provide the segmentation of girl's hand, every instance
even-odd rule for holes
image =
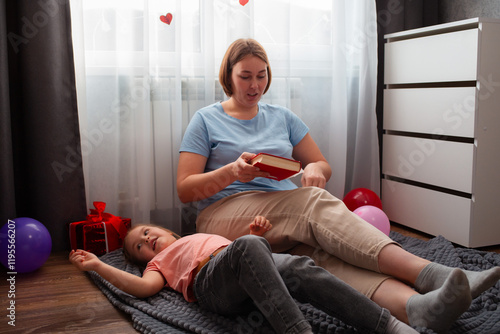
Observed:
[[[261,236],[271,229],[272,225],[269,220],[262,216],[256,216],[254,220],[249,226],[250,230],[250,234],[254,235]]]
[[[259,168],[253,166],[249,163],[252,158],[256,156],[256,154],[245,152],[240,155],[240,156],[236,161],[232,163],[232,172],[237,179],[239,181],[244,183],[252,181],[255,177],[265,177],[269,176],[269,173],[265,172],[259,170]]]
[[[76,266],[79,270],[84,271],[95,271],[101,262],[95,254],[82,250],[72,250],[69,256],[69,259],[72,264]]]

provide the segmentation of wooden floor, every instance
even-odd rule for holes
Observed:
[[[114,308],[107,299],[85,274],[79,271],[68,262],[68,252],[52,254],[44,266],[32,273],[15,275],[15,284],[11,284],[7,279],[11,277],[2,267],[0,286],[0,333],[104,333],[109,334],[118,333],[122,334],[136,333],[128,316]],[[393,225],[392,230],[411,236],[427,240],[432,237],[397,225]],[[15,302],[15,328],[7,323],[12,320],[7,317],[11,312],[7,309],[11,302]],[[484,248],[483,250],[500,253],[500,246]],[[15,296],[9,296],[13,292]]]
[[[408,236],[421,239],[424,240],[429,240],[429,239],[434,237],[434,236],[426,234],[422,232],[415,230],[409,228],[399,224],[391,223],[391,230],[402,234]],[[479,248],[475,248],[482,251],[486,251],[500,253],[500,245],[496,245],[494,246],[485,247]],[[461,246],[457,245],[455,246],[459,247]]]
[[[95,333],[118,334],[137,333],[127,315],[114,308],[107,299],[85,274],[79,271],[69,263],[67,252],[52,254],[44,265],[33,273],[15,275],[15,284],[11,285],[7,280],[12,275],[7,275],[5,270],[2,266],[2,277],[0,283],[0,333]],[[8,309],[11,301],[15,301],[15,327],[8,324],[11,320],[6,316],[11,314]],[[15,297],[9,298],[10,291],[15,289]]]

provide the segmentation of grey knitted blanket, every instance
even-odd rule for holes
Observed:
[[[154,296],[146,299],[138,299],[129,295],[114,287],[94,272],[89,275],[114,306],[130,315],[135,329],[143,333],[273,333],[271,328],[260,313],[256,311],[248,314],[243,314],[236,318],[225,317],[200,309],[196,303],[187,303],[180,294],[166,288]],[[440,236],[427,241],[407,237],[391,231],[391,238],[398,242],[407,250],[421,257],[450,266],[469,270],[480,271],[496,266],[500,266],[500,254],[456,247],[451,242]],[[500,281],[494,286],[474,300],[470,308],[454,325],[451,330],[452,334],[466,333],[475,334],[500,334]],[[311,324],[315,333],[357,333],[354,329],[308,304],[297,303],[305,316]],[[100,257],[104,262],[133,274],[141,275],[140,269],[126,263],[120,249]],[[421,333],[430,334],[434,332],[424,328],[416,328]]]

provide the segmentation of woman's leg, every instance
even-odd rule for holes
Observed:
[[[427,294],[421,295],[409,286],[398,280],[373,272],[344,263],[321,250],[305,245],[298,245],[290,251],[295,254],[306,254],[312,257],[315,263],[331,272],[336,276],[350,283],[354,287],[366,292],[374,290],[370,295],[372,300],[380,306],[389,310],[394,317],[413,326],[419,326],[431,328],[438,332],[447,329],[470,305],[470,295],[465,277],[460,270],[452,276],[454,278],[440,288]],[[435,313],[445,311],[436,318]],[[332,263],[337,263],[332,267]]]
[[[349,210],[342,201],[333,196],[323,189],[312,187],[305,187],[288,191],[268,192],[245,192],[227,197],[213,204],[202,211],[197,220],[197,231],[222,235],[232,240],[248,232],[248,225],[256,215],[263,215],[272,222],[273,228],[264,235],[269,242],[274,252],[283,252],[301,243],[320,248],[344,261],[370,270],[379,272],[378,263],[378,254],[383,247],[394,242],[383,233]]]
[[[379,285],[389,277],[371,269],[364,269],[357,265],[353,265],[338,257],[336,253],[324,251],[316,240],[313,229],[307,220],[311,210],[314,211],[315,202],[322,202],[321,207],[328,207],[331,202],[334,211],[341,211],[341,214],[324,214],[331,220],[328,224],[341,230],[353,228],[357,230],[356,224],[360,223],[360,217],[356,218],[354,225],[349,223],[353,215],[342,203],[327,193],[318,188],[305,188],[299,192],[291,191],[267,193],[261,192],[245,192],[226,197],[208,207],[199,214],[196,224],[197,232],[217,234],[233,240],[248,233],[248,225],[252,222],[256,215],[262,215],[271,220],[273,228],[264,235],[275,252],[290,251],[294,254],[310,256],[320,266],[324,268],[370,298]],[[369,258],[373,269],[378,267],[376,258],[378,253],[374,250],[382,246],[370,246],[368,251],[369,255],[357,255],[358,259]],[[330,240],[331,244],[342,244],[344,238],[340,230],[338,240]],[[393,242],[383,234],[376,233],[377,238],[381,237],[384,244]],[[364,240],[375,239],[367,235],[366,239],[355,241],[362,246],[366,244]],[[300,198],[304,196],[308,198],[306,206]],[[346,249],[355,251],[356,247],[351,246]],[[362,225],[371,225],[361,220]],[[343,219],[344,214],[348,219]]]
[[[251,310],[252,300],[273,327],[279,333],[312,333],[311,327],[290,295],[281,277],[276,269],[268,242],[263,238],[249,235],[237,239],[204,266],[197,276],[193,288],[194,293],[201,307],[205,308],[223,315],[235,315]]]
[[[344,203],[321,188],[307,187],[293,190],[267,193],[259,192],[244,192],[222,199],[202,211],[197,222],[198,231],[219,234],[232,239],[247,233],[248,223],[257,215],[263,215],[271,221],[273,229],[264,235],[275,252],[287,251],[301,242],[315,248],[319,248],[346,262],[362,268],[392,276],[413,285],[419,292],[424,293],[437,289],[442,286],[453,269],[424,260],[402,249],[383,233],[347,209]],[[500,280],[500,266],[483,272],[464,271],[470,283],[471,292],[473,299]],[[380,284],[380,280],[376,279],[366,288],[370,294],[374,291],[373,286]]]
[[[357,328],[361,333],[418,333],[404,324],[399,324],[399,329],[395,331],[388,330],[391,315],[388,310],[383,308],[322,268],[315,265],[311,258],[304,256],[295,256],[287,254],[273,254],[276,265],[292,296],[301,302],[310,303],[316,307],[346,323]]]
[[[425,293],[435,290],[441,287],[455,268],[449,267],[428,261],[406,251],[396,245],[390,244],[385,247],[380,251],[379,258],[379,267],[381,272],[394,277],[415,287],[418,292]],[[467,278],[472,298],[476,298],[483,292],[495,284],[500,278],[500,267],[494,267],[481,272],[463,270]]]
[[[347,209],[341,201],[322,189],[310,187],[292,190],[268,193],[258,192],[246,192],[227,197],[213,204],[200,213],[197,223],[198,231],[223,235],[230,239],[247,233],[249,223],[257,215],[263,215],[271,221],[273,228],[264,235],[275,252],[288,250],[302,243],[308,245],[314,249],[323,251],[330,256],[320,265],[334,274],[339,259],[354,266],[344,266],[346,275],[340,278],[377,302],[383,302],[379,296],[374,297],[373,293],[387,280],[388,276],[367,274],[360,280],[354,274],[359,266],[374,274],[384,273],[415,286],[418,292],[425,293],[440,289],[447,280],[454,269],[432,263],[405,251],[384,234]],[[485,272],[465,272],[470,283],[473,298],[500,279],[500,268],[494,268]],[[408,311],[408,301],[385,306],[395,314]],[[397,297],[397,290],[389,289],[388,293]],[[467,305],[467,296],[462,295],[464,301],[460,306]],[[412,306],[409,313],[414,313],[416,308]],[[412,298],[413,306],[418,298]],[[410,319],[414,314],[407,314]]]
[[[375,292],[372,298],[377,304],[383,307],[388,307],[393,315],[400,320],[414,326],[426,327],[432,329],[438,333],[446,332],[452,325],[469,307],[472,301],[467,278],[463,272],[459,269],[455,268],[441,287],[426,294],[419,294],[408,286],[397,280],[391,279],[384,281]]]

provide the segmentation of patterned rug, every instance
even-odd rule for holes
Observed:
[[[94,272],[88,274],[114,306],[130,315],[134,328],[143,333],[275,333],[261,314],[256,311],[247,314],[243,314],[236,318],[228,318],[200,309],[196,303],[187,303],[180,294],[166,288],[156,295],[146,299],[138,299],[127,294],[116,288]],[[496,266],[500,266],[500,254],[457,247],[443,237],[439,236],[428,241],[407,237],[392,231],[390,237],[401,244],[406,250],[423,258],[449,266],[476,271],[481,271]],[[500,281],[497,284],[475,299],[469,309],[453,326],[450,333],[455,334],[500,334]],[[357,333],[354,329],[308,304],[297,303],[301,310],[312,326],[315,333]],[[127,264],[120,249],[102,256],[101,260],[113,266],[139,276],[142,275],[138,267]],[[433,331],[423,328],[416,328],[420,333],[433,334]]]

